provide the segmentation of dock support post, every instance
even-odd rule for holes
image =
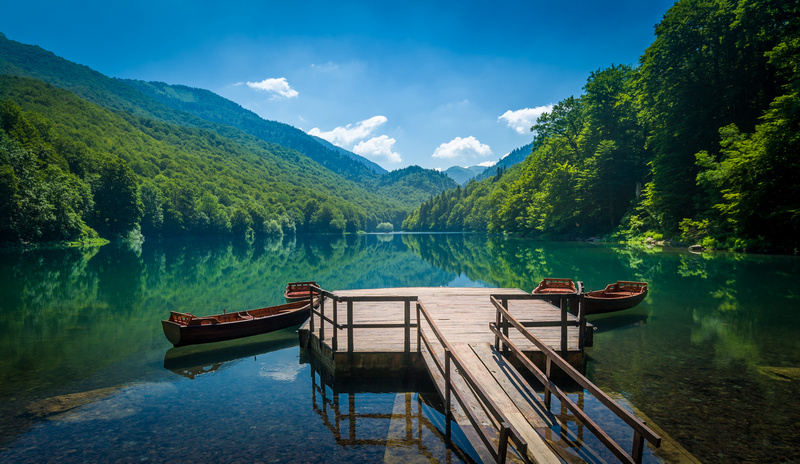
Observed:
[[[321,313],[320,321],[319,334],[319,338],[322,342],[325,338],[325,307],[324,298],[322,298],[320,302],[320,315]]]
[[[644,438],[638,430],[634,430],[633,442],[633,446],[631,456],[636,463],[640,463],[642,462],[644,443]]]
[[[347,343],[348,347],[348,354],[352,354],[354,349],[354,345],[353,334],[354,333],[353,326],[353,301],[349,300],[347,302],[347,326],[348,339]]]
[[[547,411],[550,411],[551,405],[551,397],[552,395],[549,384],[545,384],[544,399],[545,406]],[[545,374],[546,380],[550,381],[552,365],[551,358],[547,355],[545,365]]]
[[[496,311],[496,325],[498,329],[502,327],[503,317],[502,319],[501,313],[500,311]],[[500,337],[499,335],[495,335],[495,343],[494,348],[499,352],[501,352],[501,346]]]
[[[451,419],[451,353],[449,348],[445,347],[444,350],[445,376],[445,419],[449,428],[449,424]],[[449,437],[449,431],[448,434]]]
[[[309,285],[309,305],[310,309],[309,330],[310,334],[313,334],[315,330],[314,319],[314,315],[313,294],[313,290]]]
[[[404,302],[404,355],[407,362],[410,358],[410,300],[406,299]]]
[[[508,444],[508,440],[509,424],[506,422],[502,422],[500,425],[500,432],[498,442],[498,450],[497,463],[505,463],[506,459]]]
[[[507,339],[509,335],[509,327],[510,323],[505,319],[502,326],[502,333]],[[508,298],[502,298],[501,301],[503,308],[507,311],[509,311]],[[508,347],[503,344],[502,353],[508,355]]]
[[[561,297],[560,301],[561,311],[561,354],[562,358],[567,359],[568,349],[568,341],[567,334],[568,336],[567,318],[568,306],[567,299]]]
[[[582,296],[578,296],[577,299],[578,316],[579,322],[579,332],[578,336],[579,346],[579,350],[583,353],[585,346],[585,335],[587,324],[584,305]]]
[[[416,305],[416,313],[417,335],[417,353],[421,352],[421,332],[420,315],[421,317],[420,310],[420,305],[419,301],[417,301],[415,307]]]
[[[332,347],[334,353],[338,350],[338,309],[337,300],[333,298],[333,326]]]

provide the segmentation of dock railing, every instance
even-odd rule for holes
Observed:
[[[636,464],[641,463],[642,459],[645,439],[656,447],[660,447],[661,437],[644,424],[645,423],[623,408],[605,393],[592,383],[551,348],[527,330],[529,323],[522,323],[510,314],[508,301],[513,297],[509,295],[494,295],[489,298],[497,310],[497,321],[489,324],[490,330],[495,334],[496,348],[500,352],[502,347],[511,351],[516,359],[524,365],[544,387],[544,405],[549,411],[551,404],[551,395],[555,395],[621,462]],[[552,381],[551,376],[553,363],[583,388],[592,395],[633,429],[633,439],[632,450],[629,454],[605,432]],[[512,325],[529,341],[539,348],[546,358],[544,373],[510,340],[508,330]],[[562,350],[564,349],[565,341],[562,331]]]
[[[526,462],[530,462],[527,452],[527,443],[487,392],[483,389],[452,347],[445,339],[421,301],[417,301],[417,324],[418,349],[421,353],[424,346],[433,361],[438,372],[444,379],[444,402],[447,433],[449,437],[452,412],[450,399],[454,396],[487,449],[497,463],[506,462],[509,444],[513,443],[521,458]],[[454,388],[454,375],[460,375],[492,421],[500,429],[496,431],[481,424],[475,413],[463,396],[464,392],[458,388]],[[429,337],[422,329],[422,321],[428,325],[435,336],[439,346],[444,352],[444,361],[440,360]],[[431,376],[435,378],[434,372],[430,372]],[[425,362],[427,369],[432,368]]]
[[[578,294],[496,294],[490,296],[495,300],[499,300],[506,309],[510,300],[542,300],[550,303],[560,310],[560,320],[546,321],[528,321],[522,322],[523,326],[530,328],[543,327],[560,327],[560,350],[565,358],[568,350],[568,327],[578,327],[578,350],[583,351],[586,341],[586,334],[587,324],[583,302],[583,283],[578,281]],[[496,323],[507,337],[509,324],[501,324],[500,314],[498,311]],[[568,315],[572,311],[576,312],[576,319],[570,320]],[[502,346],[499,339],[495,336],[495,346]]]
[[[312,308],[309,324],[309,331],[314,334],[315,328],[314,315],[318,316],[320,323],[317,334],[320,340],[325,340],[326,322],[331,325],[333,331],[331,337],[331,347],[334,352],[339,351],[339,330],[347,330],[347,353],[353,353],[355,346],[354,329],[371,328],[400,328],[404,330],[404,353],[409,356],[411,352],[411,329],[419,327],[419,316],[414,323],[411,318],[411,303],[417,301],[417,296],[340,296],[313,285],[309,288],[309,300]],[[404,323],[355,323],[354,302],[391,302],[403,302]],[[346,303],[346,324],[340,324],[338,320],[338,303]],[[330,299],[332,303],[332,318],[326,314],[325,303],[326,299]],[[313,306],[314,294],[322,296],[318,309]]]

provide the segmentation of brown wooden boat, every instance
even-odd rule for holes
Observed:
[[[646,296],[648,292],[648,285],[644,282],[619,281],[615,283],[607,285],[606,289],[589,292],[584,295],[584,305],[587,315],[604,313],[623,310],[631,308],[639,304]]]
[[[572,279],[558,278],[544,278],[532,292],[536,294],[574,294],[578,292]]]
[[[606,289],[584,293],[583,301],[586,315],[598,314],[629,309],[639,304],[647,295],[647,283],[641,282],[619,281],[613,284],[609,284]],[[554,304],[558,303],[558,295],[577,294],[575,283],[571,279],[547,278],[542,280],[532,293],[539,294],[553,295],[553,299],[545,299]]]
[[[188,345],[214,342],[245,337],[279,330],[301,324],[310,316],[310,303],[306,300],[274,306],[202,317],[197,317],[191,314],[172,311],[168,320],[162,320],[162,328],[168,340],[176,347]]]
[[[307,282],[293,282],[288,284],[285,290],[285,298],[287,302],[291,302],[304,300],[308,300],[309,296],[310,288],[312,286],[318,287],[317,283],[313,281]]]
[[[577,294],[576,286],[572,279],[560,278],[546,278],[541,281],[537,287],[532,290],[532,294],[552,295],[552,298],[544,298],[544,300],[554,305],[559,306],[562,295],[573,295]],[[577,313],[577,308],[573,309],[571,307],[569,311]]]

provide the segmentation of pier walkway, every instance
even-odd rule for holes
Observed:
[[[300,345],[313,352],[317,358],[335,377],[368,376],[399,376],[428,372],[445,404],[448,437],[451,421],[457,422],[483,462],[602,462],[602,458],[574,443],[579,442],[550,410],[552,395],[561,401],[562,416],[567,409],[622,462],[641,462],[644,439],[658,447],[661,438],[589,382],[577,371],[583,364],[583,347],[592,341],[584,319],[518,289],[440,287],[436,288],[399,288],[318,292],[327,297],[300,331]],[[633,430],[633,444],[629,453],[602,431],[551,379],[556,371],[570,377],[626,422]],[[535,378],[544,388],[543,399],[525,378]],[[517,368],[529,371],[525,377]]]

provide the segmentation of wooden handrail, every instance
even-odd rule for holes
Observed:
[[[548,346],[531,333],[518,321],[510,313],[507,308],[493,296],[489,298],[498,311],[498,320],[503,320],[500,326],[496,323],[490,323],[489,327],[495,335],[497,340],[502,340],[503,345],[511,349],[517,359],[519,359],[544,386],[546,390],[545,402],[549,410],[549,393],[553,394],[567,404],[568,408],[620,459],[626,462],[641,463],[643,447],[641,441],[645,439],[657,447],[661,445],[661,437],[648,427],[640,420],[624,409]],[[627,453],[596,424],[556,386],[549,376],[549,365],[554,362],[561,370],[613,412],[634,430],[634,441],[631,454]],[[515,327],[524,337],[540,349],[545,356],[548,368],[546,373],[541,372],[510,339],[506,334],[501,331],[501,327],[509,323]]]
[[[490,396],[477,381],[469,370],[441,333],[422,302],[417,301],[417,310],[428,324],[445,351],[445,363],[440,362],[434,351],[427,336],[421,329],[421,320],[418,326],[418,339],[422,340],[436,367],[445,380],[445,397],[446,419],[449,425],[450,415],[450,397],[451,393],[461,405],[469,420],[479,435],[484,444],[498,462],[505,462],[509,440],[513,442],[520,455],[526,462],[530,461],[527,455],[527,443]],[[453,388],[451,362],[465,380],[473,394],[483,404],[485,409],[499,428],[497,450],[492,442],[491,438],[467,404],[460,390]],[[418,346],[420,352],[422,347]]]
[[[323,303],[325,298],[330,298],[333,302],[334,307],[333,320],[324,314],[324,304],[320,305],[321,310],[317,311],[312,305],[312,315],[320,316],[320,339],[324,339],[324,321],[330,323],[333,327],[332,347],[333,351],[338,351],[338,330],[348,330],[348,345],[347,352],[351,354],[354,350],[353,335],[353,329],[360,328],[404,328],[404,352],[410,355],[410,330],[418,325],[411,322],[410,311],[410,302],[419,300],[417,296],[343,296],[337,295],[318,286],[310,285],[309,290],[309,299],[311,300],[314,294],[321,295]],[[404,323],[354,323],[353,302],[404,302]],[[347,322],[343,324],[338,324],[337,304],[343,302],[347,304]],[[314,333],[313,316],[308,328]]]

